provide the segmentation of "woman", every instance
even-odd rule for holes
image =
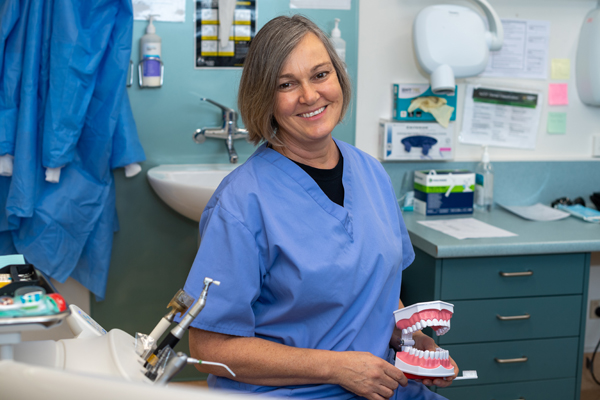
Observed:
[[[200,223],[201,245],[186,284],[186,291],[198,296],[205,276],[221,281],[221,286],[212,290],[205,308],[190,330],[191,355],[204,360],[224,362],[238,374],[234,381],[223,369],[200,366],[201,371],[211,373],[209,384],[214,387],[292,397],[349,399],[357,396],[377,400],[388,398],[440,398],[420,384],[410,381],[388,361],[390,340],[394,331],[393,311],[398,308],[402,270],[412,262],[414,255],[389,178],[378,161],[347,144],[334,140],[330,133],[342,119],[350,101],[350,84],[342,63],[321,30],[304,17],[277,17],[265,25],[254,38],[245,65],[239,91],[239,108],[251,141],[264,142],[251,157],[224,180],[205,209]],[[422,334],[415,336],[418,347],[424,350],[436,348],[434,341]],[[446,387],[451,380],[436,379],[433,383]]]

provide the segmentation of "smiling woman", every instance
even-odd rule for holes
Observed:
[[[190,352],[195,358],[224,362],[236,373],[236,378],[209,366],[196,366],[209,374],[210,387],[305,399],[441,399],[422,384],[407,379],[402,372],[389,362],[399,345],[393,311],[404,306],[399,302],[402,271],[414,260],[414,253],[388,176],[378,161],[348,144],[333,139],[332,131],[343,117],[350,101],[350,85],[342,63],[324,34],[314,23],[301,16],[276,18],[265,25],[253,39],[245,64],[239,91],[239,109],[252,141],[262,144],[248,160],[225,178],[205,208],[200,221],[201,244],[185,286],[187,293],[199,296],[205,276],[223,282],[190,329]],[[435,351],[436,345],[430,337],[418,333],[413,336],[416,349]],[[446,380],[437,379],[425,383],[448,387],[453,377]]]

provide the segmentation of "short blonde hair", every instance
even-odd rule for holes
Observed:
[[[306,17],[299,15],[277,17],[268,22],[256,35],[252,42],[247,56],[245,60],[238,95],[238,107],[249,136],[248,140],[257,146],[262,140],[279,143],[276,135],[278,124],[274,117],[274,111],[276,104],[275,96],[282,67],[290,53],[294,50],[307,33],[312,33],[320,39],[329,55],[342,89],[343,101],[339,122],[343,119],[351,100],[351,83],[343,62],[337,54],[328,38],[320,28]]]

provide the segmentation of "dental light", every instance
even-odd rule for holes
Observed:
[[[453,95],[455,90],[455,78],[462,78],[475,76],[483,72],[487,65],[490,51],[496,51],[502,47],[503,39],[503,28],[498,16],[486,0],[471,0],[482,8],[487,18],[490,30],[488,32],[480,15],[470,8],[456,5],[436,5],[427,7],[419,12],[414,22],[413,31],[413,38],[415,51],[419,64],[424,71],[430,74],[431,88],[434,94],[448,94]]]

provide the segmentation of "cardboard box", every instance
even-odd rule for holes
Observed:
[[[473,202],[475,183],[475,174],[467,170],[425,170],[421,171],[415,171],[414,178],[414,211],[426,215],[440,215],[463,214],[473,213]]]
[[[435,122],[422,123],[400,122],[384,120],[382,119],[379,124],[379,156],[383,161],[398,160],[420,160],[424,161],[439,160],[453,160],[453,153],[454,123],[450,123],[447,129]]]
[[[433,96],[442,98],[447,101],[447,105],[455,108],[449,121],[454,121],[456,117],[457,99],[456,94],[452,96],[448,95],[437,95],[432,92],[429,84],[393,84],[393,97],[392,101],[393,107],[393,119],[397,121],[410,122],[436,122],[435,118],[429,113],[418,109],[409,113],[408,109],[415,98],[420,97]]]

